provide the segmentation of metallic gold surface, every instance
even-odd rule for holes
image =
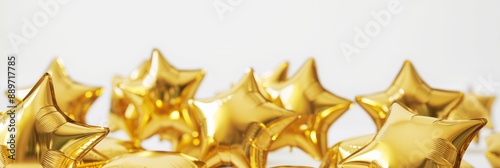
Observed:
[[[272,143],[271,150],[276,150],[286,146],[297,147],[304,151],[312,157],[316,159],[321,159],[328,149],[327,142],[327,133],[329,128],[344,112],[350,108],[352,102],[343,98],[336,96],[322,87],[318,78],[314,59],[310,58],[306,62],[292,77],[284,81],[273,80],[269,81],[264,81],[262,85],[271,96],[275,104],[282,104],[284,108],[291,110],[299,115],[299,119],[293,122],[290,127],[283,131],[277,139]],[[287,64],[283,64],[278,70],[278,74],[286,68]]]
[[[79,167],[84,168],[96,167],[111,168],[206,168],[206,164],[190,156],[181,153],[175,152],[146,151],[142,151],[134,153],[124,154],[105,162],[96,162],[93,164],[80,165]]]
[[[491,116],[491,102],[496,98],[493,96],[481,96],[481,98],[477,97],[480,96],[473,93],[468,93],[470,94],[465,94],[465,95],[462,102],[453,110],[451,112],[448,117],[448,119],[455,120],[461,120],[477,118],[484,118],[488,120],[488,122],[485,127],[488,128],[493,129],[493,124]],[[477,142],[479,141],[479,133],[475,136],[474,141]]]
[[[159,50],[154,49],[150,60],[144,63],[127,78],[115,78],[114,83],[112,106],[110,117],[110,123],[115,131],[118,128],[125,130],[136,146],[139,147],[142,140],[149,138],[157,133],[162,140],[168,140],[172,142],[174,149],[195,157],[199,157],[206,140],[201,135],[205,128],[202,128],[203,118],[201,113],[189,110],[187,101],[193,97],[204,75],[204,70],[178,70],[167,62]]]
[[[238,84],[234,85],[230,91],[209,100],[199,101],[193,101],[193,109],[202,111],[206,117],[209,140],[208,146],[200,159],[206,162],[209,167],[230,166],[243,168],[250,167],[265,167],[266,164],[268,151],[273,139],[281,132],[292,122],[297,119],[297,115],[276,105],[271,103],[264,98],[254,78],[254,73],[251,69]]]
[[[106,161],[117,156],[119,156],[125,154],[137,152],[142,151],[145,149],[137,147],[133,144],[133,142],[116,139],[107,137],[108,138],[105,138],[101,141],[88,153],[83,157],[83,163]]]
[[[487,122],[487,119],[457,120],[441,120],[431,117],[415,115],[410,109],[395,102],[391,108],[391,112],[385,124],[370,143],[350,156],[340,162],[340,167],[458,167],[465,151],[475,135]]]
[[[372,140],[375,135],[373,134],[371,135],[367,135],[356,137],[341,141],[331,147],[328,151],[326,155],[323,159],[322,163],[320,167],[323,168],[337,168],[339,163],[341,161],[362,148],[372,141]],[[461,168],[469,168],[473,167],[467,162],[463,160],[462,161],[460,165]]]
[[[15,164],[11,164],[6,166],[5,168],[42,168],[42,165],[39,163],[17,163]],[[2,167],[4,167],[3,165]]]
[[[325,156],[322,161],[321,168],[336,168],[342,160],[346,158],[366,145],[373,139],[374,135],[363,135],[365,136],[361,136],[341,141],[337,143],[330,148]]]
[[[369,95],[357,96],[356,100],[360,105],[368,113],[375,123],[378,131],[385,122],[388,115],[390,106],[395,102],[401,103],[410,108],[415,113],[420,115],[441,118],[446,118],[451,111],[461,102],[463,95],[461,92],[433,89],[424,82],[417,73],[410,61],[405,61],[403,66],[398,75],[389,88],[385,91]]]
[[[23,164],[40,163],[45,167],[74,167],[79,160],[102,139],[106,136],[109,131],[107,128],[86,125],[76,122],[68,117],[58,108],[50,75],[46,72],[42,77],[35,85],[22,101],[14,108],[1,113],[0,132],[0,145],[1,151],[0,164],[4,165],[9,164]],[[10,129],[15,127],[15,130]]]
[[[485,152],[486,156],[492,167],[496,167],[494,168],[500,167],[500,134],[498,133],[497,133],[489,135],[486,139],[487,147],[487,151]]]
[[[264,75],[259,76],[256,74],[254,74],[255,78],[261,92],[265,99],[281,107],[285,107],[284,106],[280,99],[273,98],[266,90],[265,88],[267,88],[269,83],[279,83],[283,82],[287,79],[288,69],[288,62],[283,62],[275,71],[271,71],[263,74]]]
[[[66,71],[61,59],[55,58],[49,67],[46,72],[50,74],[52,78],[54,87],[54,91],[56,96],[57,103],[60,109],[70,118],[74,120],[82,123],[86,123],[86,114],[88,110],[91,105],[102,93],[103,89],[98,87],[87,86],[74,81],[69,77]],[[16,100],[18,103],[28,94],[32,87],[16,90],[17,94]]]

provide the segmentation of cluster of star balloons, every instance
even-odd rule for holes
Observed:
[[[364,96],[356,96],[356,102],[372,117],[378,133],[344,140],[328,148],[327,132],[331,125],[352,106],[353,102],[332,93],[323,88],[318,77],[314,59],[310,59],[292,76],[288,77],[288,64],[284,63],[270,75],[264,76],[255,75],[252,68],[228,91],[210,99],[194,99],[194,95],[205,74],[204,70],[180,70],[169,64],[158,50],[154,49],[150,59],[142,63],[129,76],[113,78],[112,98],[109,117],[109,128],[86,125],[85,119],[88,108],[102,94],[102,88],[86,86],[73,81],[68,76],[60,60],[56,58],[41,79],[32,87],[18,90],[17,106],[1,113],[0,134],[0,165],[15,167],[219,167],[223,166],[240,167],[265,167],[268,153],[284,147],[297,147],[313,158],[322,161],[321,167],[456,167],[470,165],[461,158],[472,140],[479,141],[478,134],[483,127],[493,128],[490,111],[495,97],[442,90],[431,88],[419,76],[410,62],[406,61],[398,76],[386,91]],[[488,146],[487,157],[493,166],[500,166],[500,134],[492,134],[486,140]],[[173,151],[149,151],[142,148],[142,142],[155,135],[173,144]],[[16,144],[14,150],[10,148],[11,134],[8,130],[10,115],[13,111],[17,126],[14,139]],[[122,130],[127,133],[129,140],[123,140],[107,137],[108,132]]]

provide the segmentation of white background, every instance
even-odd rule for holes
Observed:
[[[153,48],[159,48],[171,63],[181,69],[204,69],[207,73],[196,95],[197,99],[211,97],[217,92],[229,89],[230,84],[239,80],[247,68],[252,67],[260,74],[274,69],[283,61],[290,61],[292,75],[308,57],[316,58],[320,79],[325,88],[340,96],[353,100],[356,95],[368,94],[384,90],[389,86],[406,59],[411,60],[422,77],[431,87],[445,89],[466,91],[471,88],[486,94],[499,94],[500,85],[500,1],[489,0],[479,1],[462,1],[400,0],[401,12],[392,16],[388,25],[382,28],[378,34],[370,37],[371,43],[361,48],[359,53],[346,58],[339,47],[342,42],[353,45],[356,26],[363,30],[368,23],[377,23],[371,13],[388,9],[389,0],[375,2],[367,0],[344,1],[292,0],[223,0],[146,1],[134,2],[89,0],[85,1],[70,1],[62,6],[39,27],[32,37],[23,36],[23,17],[33,23],[33,17],[45,11],[37,4],[49,0],[0,0],[0,67],[1,91],[6,89],[6,56],[15,52],[18,56],[17,86],[22,87],[29,86],[35,83],[55,56],[62,58],[72,79],[85,84],[105,87],[105,92],[92,106],[87,117],[90,125],[105,125],[110,102],[111,78],[116,75],[125,76],[144,60],[148,59]],[[343,139],[376,132],[370,117],[356,104],[333,125],[328,133],[331,145]],[[320,163],[311,159],[300,150],[295,150],[283,149],[269,155],[268,166],[283,165],[307,165],[317,167]],[[483,153],[485,143],[470,146],[464,159],[478,167],[489,167]],[[160,142],[155,136],[146,143],[147,148],[164,150],[169,148],[168,142]],[[25,43],[14,45],[9,41],[9,34],[15,34],[26,39]],[[219,16],[214,4],[227,4],[230,10]],[[494,107],[497,130],[500,125],[500,104]],[[2,96],[0,104],[5,108],[6,99]],[[481,135],[487,135],[491,131],[484,131]]]

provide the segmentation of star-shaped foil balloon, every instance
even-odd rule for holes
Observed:
[[[492,167],[500,167],[500,134],[498,133],[497,133],[489,135],[486,139],[487,147],[487,151],[485,152],[486,156]]]
[[[362,136],[356,137],[341,141],[332,146],[328,151],[325,157],[324,157],[321,165],[320,168],[337,168],[340,162],[352,154],[363,148],[365,146],[370,143],[375,135],[366,135]],[[472,167],[469,163],[462,160],[461,164],[460,165],[461,168],[468,168]]]
[[[116,131],[120,129],[127,130],[128,135],[137,137],[138,133],[136,129],[140,123],[138,123],[141,119],[138,113],[135,109],[135,107],[125,96],[121,88],[119,87],[121,83],[127,80],[136,80],[140,77],[142,77],[147,74],[147,72],[150,67],[150,61],[144,61],[140,66],[133,70],[129,76],[125,78],[118,76],[113,77],[112,82],[112,95],[110,111],[109,120],[109,127],[111,131]],[[140,143],[139,137],[135,142]],[[124,121],[123,117],[127,118]],[[137,143],[137,148],[139,145]]]
[[[144,148],[136,147],[134,143],[130,141],[125,141],[123,140],[106,137],[93,147],[94,148],[90,151],[82,158],[82,162],[80,162],[79,167],[91,167],[97,164],[101,164],[106,163],[111,159],[118,156],[126,154],[144,151]]]
[[[102,165],[103,168],[139,168],[137,167],[146,168],[206,168],[206,164],[203,162],[197,159],[182,153],[174,152],[170,152],[142,151],[139,152],[121,155],[114,158]]]
[[[297,119],[297,115],[290,111],[284,109],[266,100],[263,96],[255,80],[253,71],[251,69],[240,82],[232,87],[231,91],[206,101],[193,101],[192,108],[202,111],[207,120],[208,145],[201,160],[206,162],[208,167],[230,166],[237,167],[265,167],[269,148],[273,140],[292,122]]]
[[[274,71],[267,72],[260,76],[256,74],[254,74],[256,80],[258,84],[258,86],[261,91],[261,92],[265,99],[281,107],[285,107],[284,106],[279,98],[275,98],[268,93],[265,88],[269,87],[267,85],[271,83],[279,83],[283,82],[287,79],[288,69],[288,62],[284,62]]]
[[[85,119],[87,111],[93,102],[100,96],[102,92],[102,88],[84,85],[74,81],[69,77],[64,67],[63,63],[61,59],[55,58],[49,67],[46,72],[49,73],[52,77],[55,90],[54,90],[58,104],[59,108],[69,117],[74,120],[82,123],[86,123],[86,119]],[[33,88],[31,87],[27,88],[16,90],[17,93],[16,102],[20,102],[29,92]]]
[[[470,93],[465,95],[462,102],[460,103],[458,107],[451,111],[448,117],[448,119],[457,120],[461,120],[477,118],[485,118],[489,121],[486,125],[485,127],[488,128],[493,129],[493,123],[491,119],[491,106],[490,102],[496,98],[493,96],[481,96],[481,98],[477,97],[480,96],[473,93]],[[475,138],[475,142],[479,142],[479,133],[477,134]]]
[[[109,131],[107,128],[86,125],[75,121],[68,117],[58,108],[50,75],[46,72],[27,95],[16,107],[1,113],[0,132],[0,156],[0,162],[2,165],[15,164],[41,163],[43,167],[75,167],[85,154],[101,140],[106,136]]]
[[[352,102],[343,98],[336,96],[322,87],[317,74],[315,61],[311,58],[290,78],[281,82],[272,82],[263,83],[262,85],[274,100],[275,104],[281,104],[285,108],[293,111],[301,117],[292,123],[290,127],[285,130],[272,144],[271,150],[276,150],[286,146],[297,147],[309,154],[312,158],[321,159],[328,149],[327,142],[327,133],[331,125],[346,111],[350,108]],[[276,71],[280,72],[281,70]]]
[[[349,139],[341,141],[332,146],[324,157],[320,166],[322,168],[336,168],[342,160],[359,150],[366,145],[373,139],[374,135],[364,135],[366,136],[362,136]]]
[[[204,129],[202,125],[203,121],[202,115],[196,111],[190,111],[187,103],[189,99],[192,99],[204,75],[204,70],[178,70],[167,62],[159,50],[154,49],[152,53],[151,58],[148,62],[142,64],[129,78],[123,79],[117,78],[114,85],[117,85],[119,90],[114,91],[115,98],[125,98],[127,101],[117,102],[113,102],[120,104],[121,109],[112,109],[110,116],[110,122],[120,123],[122,124],[115,124],[121,126],[128,134],[134,143],[138,146],[142,140],[146,139],[156,134],[158,134],[162,140],[168,140],[172,142],[176,151],[180,151],[192,156],[198,157],[202,147],[206,141],[200,135]]]
[[[360,105],[368,113],[375,123],[378,131],[382,127],[389,113],[390,106],[395,102],[403,104],[411,109],[417,114],[427,116],[441,118],[446,118],[451,111],[461,102],[463,95],[461,92],[433,89],[424,82],[417,73],[410,61],[405,61],[403,66],[398,75],[389,88],[385,91],[369,95],[357,96],[356,100]]]
[[[465,151],[475,135],[488,122],[484,118],[468,120],[444,120],[431,117],[415,115],[410,109],[395,102],[391,107],[391,111],[384,125],[369,144],[340,162],[339,166],[344,167],[443,167],[458,167]]]

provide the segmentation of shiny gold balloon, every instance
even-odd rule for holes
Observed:
[[[139,124],[140,123],[136,123],[140,120],[138,113],[132,103],[125,97],[123,92],[119,85],[126,80],[135,80],[146,75],[150,67],[150,62],[145,60],[139,67],[132,71],[130,75],[126,78],[118,77],[120,76],[115,76],[112,80],[112,95],[110,112],[109,119],[109,127],[111,131],[115,131],[121,129],[128,130],[127,133],[131,136],[137,135],[140,133],[130,131],[135,131]],[[124,120],[119,117],[123,117],[124,114],[128,114],[124,117],[128,117]],[[140,143],[140,140],[135,141]]]
[[[200,159],[206,162],[209,167],[229,166],[238,167],[249,167],[256,168],[265,167],[269,148],[273,140],[292,122],[297,119],[297,115],[276,105],[271,103],[264,98],[255,80],[253,71],[251,69],[240,82],[234,86],[230,92],[218,96],[212,99],[203,101],[193,101],[193,108],[202,111],[207,120],[208,146]]]
[[[487,137],[486,140],[487,146],[486,156],[492,167],[500,167],[500,134],[498,133],[494,134],[492,134]]]
[[[265,73],[261,76],[259,77],[256,75],[255,75],[257,83],[261,85],[265,88],[269,86],[266,86],[271,83],[277,83],[286,81],[288,73],[288,66],[289,66],[288,62],[285,62],[281,64],[280,65],[276,70]]]
[[[41,164],[39,163],[17,163],[15,164],[11,164],[6,166],[2,166],[2,167],[9,168],[43,168]]]
[[[373,139],[374,135],[364,135],[366,136],[361,136],[341,141],[331,147],[327,152],[325,156],[322,161],[321,168],[336,168],[342,160],[359,150],[366,145]]]
[[[167,62],[159,50],[154,49],[150,60],[142,65],[132,73],[130,77],[125,79],[115,78],[113,93],[113,103],[110,118],[110,122],[113,128],[118,127],[125,130],[136,146],[139,146],[141,141],[154,135],[158,134],[162,140],[168,140],[172,142],[176,150],[198,158],[205,141],[200,135],[205,128],[202,128],[203,119],[202,114],[195,111],[190,111],[188,105],[187,101],[193,97],[204,75],[204,70],[178,70]],[[196,145],[190,145],[196,142]]]
[[[49,67],[46,72],[50,74],[53,80],[54,90],[58,104],[59,108],[70,118],[74,120],[82,123],[86,123],[86,114],[88,110],[91,105],[102,93],[103,88],[97,87],[87,86],[74,81],[69,77],[64,67],[63,63],[61,59],[55,58]],[[33,88],[31,87],[27,88],[16,90],[17,93],[16,102],[20,102],[29,92]]]
[[[448,119],[455,120],[461,120],[477,118],[486,118],[489,122],[485,125],[487,126],[484,127],[493,129],[493,123],[491,119],[491,104],[489,104],[490,100],[496,98],[493,96],[488,96],[490,97],[483,96],[481,100],[480,99],[479,100],[478,95],[471,93],[465,95],[462,102],[460,103],[458,107],[451,111],[448,117]],[[475,137],[474,141],[477,142],[479,141],[479,132]],[[489,105],[489,107],[486,106]]]
[[[283,82],[287,79],[288,67],[288,63],[284,62],[274,71],[268,72],[259,77],[258,75],[254,74],[255,78],[256,81],[261,92],[265,99],[281,107],[284,107],[283,102],[282,104],[281,99],[275,98],[272,97],[266,90],[268,84],[273,83],[279,83]]]
[[[282,166],[275,166],[271,168],[312,168],[314,167],[304,166],[293,166],[286,165]]]
[[[125,154],[114,158],[107,163],[103,164],[103,168],[164,168],[206,168],[206,164],[194,158],[184,154],[176,152],[163,152],[145,151],[134,153],[129,154]]]
[[[86,125],[76,122],[68,117],[58,108],[50,75],[46,72],[42,77],[22,101],[16,107],[1,113],[0,132],[0,144],[1,152],[0,163],[4,165],[13,164],[41,163],[45,167],[75,167],[78,161],[101,140],[106,136],[109,131],[107,128]]]
[[[137,152],[142,151],[144,151],[144,149],[139,147],[136,147],[134,143],[129,141],[127,141],[111,138],[107,137],[109,138],[105,138],[101,141],[88,153],[83,157],[83,161],[80,165],[89,163],[91,164],[94,162],[108,161],[108,160],[120,155]]]
[[[297,73],[285,81],[279,82],[268,82],[264,81],[262,85],[274,100],[275,104],[281,104],[287,109],[293,111],[301,117],[292,123],[290,127],[283,131],[274,141],[270,150],[276,150],[286,146],[297,147],[309,154],[312,158],[321,159],[328,149],[327,142],[327,133],[330,126],[346,111],[350,108],[352,102],[343,98],[336,96],[322,87],[318,78],[315,61],[311,58],[306,62]]]
[[[458,167],[465,151],[475,135],[487,122],[484,118],[468,120],[441,120],[436,118],[416,115],[408,108],[395,102],[391,107],[391,111],[384,125],[369,144],[340,162],[339,166],[344,167]]]
[[[446,118],[451,111],[461,102],[463,95],[461,92],[433,89],[424,82],[417,73],[410,61],[405,61],[403,66],[398,75],[389,88],[385,91],[369,95],[357,96],[356,100],[364,110],[365,109],[376,124],[377,130],[379,130],[385,122],[389,112],[389,107],[395,102],[403,104],[411,109],[415,113],[420,115],[441,118]]]
[[[331,147],[328,151],[326,155],[323,159],[322,163],[320,167],[323,168],[337,168],[340,162],[341,161],[362,148],[372,141],[372,140],[375,135],[373,133],[372,135],[368,135],[356,137],[349,139],[341,141]],[[472,167],[470,164],[463,160],[462,161],[460,165],[461,168],[468,168]]]

